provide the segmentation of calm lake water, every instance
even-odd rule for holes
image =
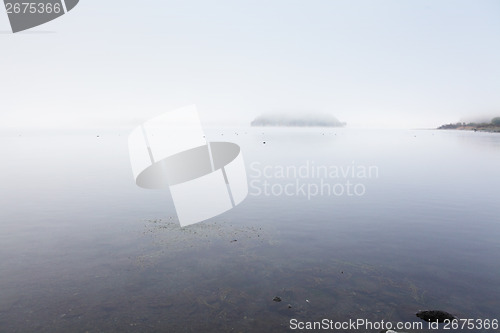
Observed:
[[[248,198],[236,208],[210,220],[180,229],[169,190],[144,190],[135,185],[130,167],[126,132],[83,133],[76,135],[42,135],[2,136],[0,141],[2,186],[0,193],[0,332],[289,332],[290,320],[317,321],[325,318],[338,322],[361,319],[373,322],[422,322],[415,314],[419,310],[440,309],[465,319],[500,319],[500,135],[459,131],[402,130],[227,128],[206,131],[210,141],[231,141],[241,145],[250,185]],[[368,326],[351,332],[380,332]],[[430,332],[426,329],[402,329],[406,332]],[[500,332],[496,329],[477,329],[473,332]],[[273,302],[277,295],[283,301]]]

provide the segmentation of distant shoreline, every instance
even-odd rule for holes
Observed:
[[[500,133],[500,126],[491,123],[475,124],[471,123],[469,124],[461,123],[457,123],[455,124],[451,124],[443,125],[437,128],[439,130],[464,130],[477,132],[477,131],[481,132],[496,133]]]

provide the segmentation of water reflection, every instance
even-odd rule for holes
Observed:
[[[0,271],[0,326],[2,332],[129,331],[220,332],[224,331],[267,332],[286,331],[291,318],[310,321],[326,318],[338,321],[360,318],[376,321],[415,321],[418,309],[442,309],[463,318],[494,318],[497,314],[500,285],[497,273],[500,269],[498,208],[500,156],[491,152],[497,147],[496,136],[430,131],[366,131],[345,129],[325,139],[318,129],[290,133],[269,130],[265,147],[260,135],[252,129],[216,131],[241,145],[247,164],[255,161],[285,165],[300,165],[306,160],[314,160],[317,164],[344,165],[353,162],[377,165],[381,175],[367,185],[367,195],[358,198],[344,197],[249,197],[239,206],[224,215],[187,228],[178,227],[168,191],[143,191],[135,187],[129,170],[125,136],[110,135],[49,138],[11,138],[0,143],[6,158],[1,170],[6,177],[2,191]],[[276,295],[283,301],[273,302]]]

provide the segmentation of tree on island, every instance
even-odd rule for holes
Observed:
[[[341,122],[336,118],[329,114],[307,114],[303,115],[297,114],[268,114],[266,115],[262,115],[256,118],[251,122],[251,126],[273,126],[296,127],[344,127],[346,123]]]
[[[491,122],[493,125],[500,126],[500,117],[497,117],[493,118]]]

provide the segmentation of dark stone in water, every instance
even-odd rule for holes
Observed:
[[[277,302],[281,302],[281,298],[277,296],[273,298],[273,301]]]
[[[446,320],[451,320],[449,321],[456,319],[456,317],[449,313],[443,311],[437,310],[432,310],[428,311],[421,311],[416,314],[416,316],[425,321],[430,322],[437,322],[442,323]]]

